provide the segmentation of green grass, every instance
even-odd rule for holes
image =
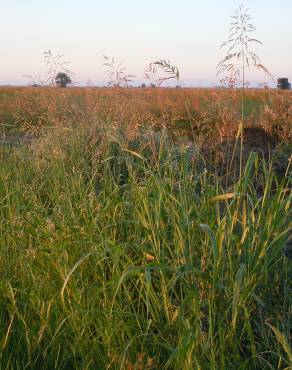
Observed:
[[[219,178],[205,169],[204,161],[195,150],[190,160],[190,148],[182,144],[175,144],[164,135],[143,135],[131,141],[113,137],[103,130],[80,126],[50,130],[29,146],[0,149],[0,369],[7,369],[214,369],[292,369],[291,340],[292,318],[291,284],[292,270],[290,262],[280,253],[291,229],[291,178],[278,179],[270,167],[254,154],[249,157],[243,176],[231,188],[224,189]]]

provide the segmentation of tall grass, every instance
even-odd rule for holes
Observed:
[[[230,76],[227,79],[231,85],[235,85],[237,80],[240,79],[241,97],[241,121],[238,129],[237,140],[240,136],[240,147],[241,151],[240,158],[240,172],[242,172],[243,144],[243,132],[245,113],[245,90],[247,85],[246,74],[246,70],[251,67],[252,67],[265,72],[268,76],[272,78],[270,73],[256,53],[250,48],[254,43],[263,44],[252,35],[256,29],[252,23],[252,19],[244,5],[241,4],[232,17],[231,27],[229,31],[228,40],[222,43],[221,48],[223,47],[227,48],[226,54],[222,61],[221,60],[217,66],[217,74],[226,73]]]
[[[174,142],[165,132],[142,132],[132,139],[101,126],[81,124],[51,129],[34,141],[33,145],[14,148],[1,147],[0,188],[0,308],[0,364],[3,369],[43,368],[124,369],[291,369],[291,263],[280,253],[291,229],[291,178],[278,179],[271,166],[253,153],[246,164],[243,176],[229,188],[224,188],[219,177],[208,171],[198,149],[187,141]]]

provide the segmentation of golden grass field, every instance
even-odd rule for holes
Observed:
[[[108,122],[113,127],[118,127],[123,125],[128,135],[136,135],[140,128],[167,129],[176,136],[188,135],[192,137],[210,136],[219,140],[236,132],[240,117],[240,91],[235,89],[140,89],[75,88],[67,89],[43,88],[26,88],[0,88],[0,121],[3,128],[7,125],[15,125],[18,129],[37,131],[46,126],[57,127],[66,124],[100,123],[104,125]],[[292,93],[288,91],[281,91],[272,89],[262,90],[256,90],[246,89],[245,108],[246,126],[255,126],[260,127],[280,141],[291,140],[292,111]]]

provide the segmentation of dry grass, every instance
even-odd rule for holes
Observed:
[[[240,90],[193,89],[116,89],[74,88],[70,89],[38,88],[0,88],[0,122],[2,131],[12,129],[28,132],[38,133],[43,127],[57,127],[84,123],[89,124],[108,124],[112,127],[124,129],[130,135],[135,135],[141,128],[168,129],[171,135],[186,135],[191,138],[209,137],[220,141],[227,137],[232,137],[237,131],[240,118]],[[252,126],[261,127],[280,141],[291,141],[292,111],[292,92],[272,90],[256,90],[248,89],[246,93],[246,101],[245,118],[247,127]]]

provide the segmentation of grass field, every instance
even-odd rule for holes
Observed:
[[[272,90],[246,90],[245,126],[252,134],[246,137],[242,176],[237,175],[237,152],[227,160],[227,144],[236,147],[236,135],[240,119],[240,94],[238,90],[192,89],[112,89],[0,88],[0,369],[184,369],[292,369],[292,261],[281,253],[292,231],[291,191],[292,93]],[[262,140],[262,144],[253,152],[254,143]]]

